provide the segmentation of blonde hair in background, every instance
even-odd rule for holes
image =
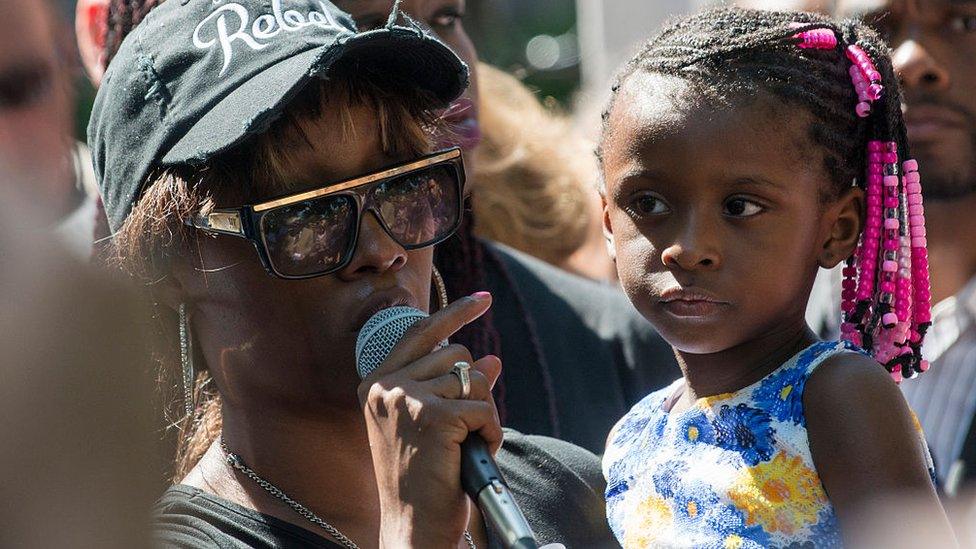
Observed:
[[[531,90],[514,77],[495,67],[480,62],[478,68],[481,124],[483,140],[476,153],[473,173],[469,176],[476,235],[508,245],[559,267],[572,269],[568,262],[571,256],[583,247],[592,234],[597,198],[595,187],[598,172],[591,145],[572,126],[568,119],[545,108]]]
[[[179,255],[188,261],[199,261],[193,245],[199,234],[185,226],[184,221],[213,207],[217,199],[247,201],[251,195],[266,196],[288,192],[290,185],[281,175],[291,160],[289,151],[302,146],[313,147],[304,130],[319,121],[324,109],[343,109],[348,106],[365,105],[374,110],[384,152],[391,156],[420,156],[431,151],[437,123],[433,114],[434,99],[420,93],[405,93],[401,87],[378,83],[368,75],[341,72],[334,66],[329,79],[313,83],[293,101],[272,128],[252,141],[198,168],[183,166],[168,169],[150,177],[142,196],[114,237],[108,261],[128,275],[146,284],[151,292],[153,283],[168,275],[168,263]],[[157,339],[153,353],[158,370],[158,387],[168,426],[178,431],[172,480],[177,483],[193,468],[220,433],[222,421],[220,396],[199,353],[194,358],[196,375],[193,387],[193,413],[188,416],[183,412],[181,366],[176,312],[156,302]],[[349,116],[343,116],[341,127],[335,129],[338,139],[354,139],[364,128],[355,128]],[[234,206],[239,204],[222,202],[219,206]]]

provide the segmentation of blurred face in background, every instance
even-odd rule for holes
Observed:
[[[20,196],[22,202],[34,208],[42,223],[51,223],[63,216],[72,205],[70,166],[69,162],[71,117],[70,76],[60,55],[58,44],[63,43],[62,29],[47,2],[25,2],[21,0],[0,0],[0,174],[4,184]]]
[[[481,142],[481,132],[478,119],[478,105],[477,52],[463,25],[463,20],[466,10],[466,0],[402,0],[401,9],[415,20],[428,27],[471,68],[470,85],[463,96],[456,101],[444,116],[450,131],[440,145],[444,147],[457,144],[465,151],[465,165],[471,173],[471,153]],[[334,0],[335,5],[353,16],[359,30],[363,31],[380,27],[386,24],[393,4],[392,0]]]
[[[976,62],[976,0],[840,0],[837,6],[838,16],[861,17],[884,37],[893,49],[893,64],[903,83],[905,119],[912,153],[919,161],[925,174],[923,185],[926,199],[952,199],[976,193]]]

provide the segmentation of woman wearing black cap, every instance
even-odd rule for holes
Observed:
[[[430,352],[434,345],[489,309],[491,295],[478,293],[442,308],[413,331],[363,384],[354,371],[353,351],[358,329],[377,310],[397,304],[427,309],[431,300],[432,246],[448,237],[460,222],[463,171],[458,150],[431,152],[431,113],[454,99],[466,84],[466,69],[448,49],[414,27],[390,26],[357,35],[348,16],[320,0],[239,0],[220,2],[165,2],[128,37],[103,80],[88,133],[121,267],[146,281],[159,306],[179,313],[181,329],[159,351],[161,362],[182,364],[182,386],[190,392],[194,378],[213,380],[186,398],[195,437],[182,443],[183,467],[158,506],[159,539],[164,546],[187,547],[456,547],[497,545],[459,487],[459,444],[472,429],[496,449],[503,439],[490,391],[501,365],[495,356],[474,357],[461,345]],[[511,434],[498,454],[499,462],[540,540],[592,548],[608,543],[597,462],[593,456],[562,442]],[[460,361],[472,365],[469,395],[452,371]],[[208,446],[200,460],[194,446]]]

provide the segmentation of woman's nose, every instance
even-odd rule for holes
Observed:
[[[403,267],[407,260],[407,252],[402,246],[390,237],[380,224],[374,213],[366,210],[360,222],[358,240],[350,263],[338,272],[340,278],[351,279],[368,274],[380,274],[390,271],[397,271]]]

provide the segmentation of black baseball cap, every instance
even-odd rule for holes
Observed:
[[[113,231],[119,228],[140,196],[145,179],[155,167],[202,163],[253,135],[266,131],[296,94],[314,78],[328,77],[329,69],[340,59],[371,67],[399,85],[414,86],[431,94],[445,107],[468,86],[468,67],[446,46],[394,7],[386,27],[359,33],[351,17],[326,0],[168,0],[152,11],[126,38],[106,72],[96,98],[88,129],[89,142],[107,216]]]

